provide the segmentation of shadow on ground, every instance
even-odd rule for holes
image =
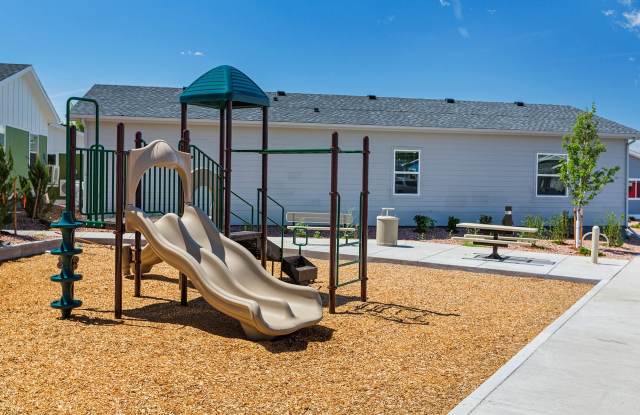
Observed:
[[[429,325],[429,318],[434,316],[439,317],[460,317],[459,313],[446,313],[427,309],[423,309],[391,303],[385,303],[370,301],[359,304],[348,310],[341,312],[341,314],[360,315],[367,315],[397,323],[409,325]]]

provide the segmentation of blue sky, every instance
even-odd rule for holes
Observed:
[[[266,90],[434,98],[452,97],[460,99],[570,104],[584,109],[595,101],[601,115],[640,129],[640,0],[473,1],[469,0],[377,1],[169,1],[116,1],[102,2],[82,1],[0,1],[0,8],[7,17],[0,26],[0,61],[33,64],[62,117],[65,97],[84,93],[93,83],[109,83],[184,87],[204,71],[220,64],[232,64],[245,72]]]

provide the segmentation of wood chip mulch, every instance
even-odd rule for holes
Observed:
[[[478,386],[545,327],[592,287],[588,284],[528,278],[522,278],[376,263],[370,264],[369,302],[363,303],[358,300],[359,286],[354,284],[338,289],[338,315],[325,314],[324,319],[316,326],[270,342],[247,342],[237,322],[212,309],[193,288],[189,290],[189,307],[180,307],[176,271],[161,263],[143,281],[143,298],[133,298],[133,281],[127,276],[124,285],[124,317],[120,322],[113,317],[113,248],[84,244],[79,266],[84,279],[76,284],[76,296],[85,302],[68,320],[61,320],[48,303],[59,295],[59,285],[48,280],[56,271],[56,257],[44,255],[0,264],[1,319],[0,328],[0,414],[41,413],[90,414],[259,413],[264,414],[389,413],[444,414]],[[327,262],[315,260],[321,279],[314,285],[326,294]]]

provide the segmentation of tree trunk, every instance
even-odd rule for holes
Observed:
[[[35,198],[33,211],[32,215],[32,219],[36,219],[37,214],[38,210],[38,204],[40,196],[39,194],[40,190],[40,181],[38,181],[38,182],[35,193]]]
[[[575,216],[575,230],[574,228],[575,246],[578,250],[582,245],[582,239],[583,217],[583,208],[578,206],[575,210],[574,218]]]
[[[13,227],[14,235],[17,235],[17,197],[16,184],[17,178],[14,177],[13,184]]]

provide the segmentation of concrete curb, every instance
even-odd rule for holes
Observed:
[[[60,246],[61,242],[61,238],[56,238],[56,239],[37,241],[27,242],[14,245],[5,246],[0,249],[0,262],[8,261],[41,254]]]
[[[517,353],[476,389],[449,412],[449,415],[462,415],[472,413],[478,405],[506,380],[523,364],[528,360],[539,347],[543,344],[594,297],[599,292],[614,278],[599,281],[591,290],[590,290],[566,311],[549,325],[524,347]]]

